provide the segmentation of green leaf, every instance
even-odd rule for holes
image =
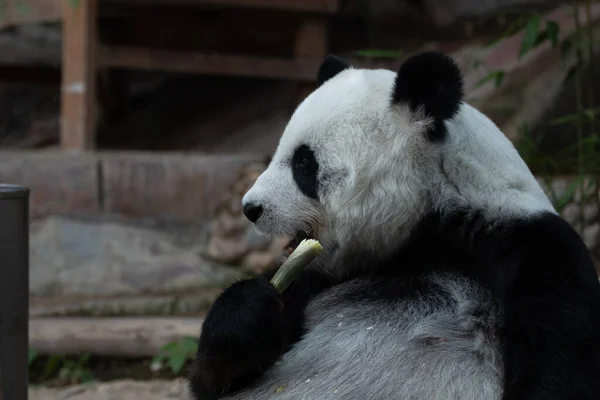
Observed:
[[[80,382],[83,384],[89,384],[94,382],[95,380],[95,378],[91,371],[87,370],[82,371],[81,375],[80,376]]]
[[[80,6],[81,0],[68,0],[71,7],[75,9],[76,9]]]
[[[475,69],[476,69],[482,65],[483,65],[483,61],[479,59],[474,59],[472,63],[472,68]]]
[[[55,374],[60,368],[61,361],[63,361],[63,357],[62,357],[58,355],[51,355],[48,359],[44,367],[44,369],[42,373],[41,380],[46,380]]]
[[[160,354],[152,358],[151,362],[152,364],[157,363],[162,363],[165,359],[166,358],[164,354]]]
[[[559,212],[571,201],[577,189],[581,184],[585,178],[584,176],[580,175],[568,186],[566,191],[564,195],[560,198],[555,206]]]
[[[551,126],[561,125],[572,122],[576,120],[577,120],[577,114],[570,114],[572,115],[568,115],[556,118],[551,120],[550,123]]]
[[[578,71],[580,66],[580,64],[575,64],[569,68],[564,79],[563,85],[569,82],[575,75]]]
[[[169,366],[174,374],[179,374],[183,368],[187,359],[187,357],[182,353],[178,354],[174,354],[169,358],[168,363]]]
[[[363,50],[354,51],[354,55],[360,57],[384,58],[401,58],[404,53],[400,50],[376,49],[367,49]]]
[[[559,26],[555,21],[549,20],[546,23],[546,30],[547,36],[551,43],[553,48],[557,47],[558,42]]]
[[[172,341],[163,346],[161,350],[161,354],[169,355],[175,352],[179,349],[180,343],[179,345],[179,341]]]
[[[505,38],[513,35],[522,30],[526,24],[527,20],[524,16],[519,16],[516,20],[512,22],[498,38],[487,44],[483,47],[488,47],[494,45],[500,41]]]
[[[78,368],[79,367],[82,367],[88,362],[90,358],[90,354],[89,353],[85,353],[81,355],[77,363]]]
[[[496,88],[498,88],[501,84],[503,80],[505,75],[504,71],[500,70],[499,70],[495,72],[497,72],[494,80]]]
[[[571,40],[569,39],[565,39],[561,44],[561,54],[562,62],[564,63],[566,60],[571,49],[573,44]]]
[[[523,56],[535,46],[538,37],[540,25],[541,18],[538,14],[534,14],[528,21],[526,26],[519,53],[519,57]]]
[[[31,365],[36,358],[37,356],[37,352],[34,350],[30,348],[28,352],[28,364]]]
[[[550,120],[550,125],[552,126],[561,125],[572,122],[576,121],[578,117],[578,113],[574,113],[560,117]],[[596,109],[583,109],[582,112],[584,118],[582,119],[589,121],[594,121],[596,117],[600,110]],[[593,135],[588,139],[594,140],[596,139]]]
[[[65,366],[64,366],[59,370],[58,377],[62,380],[66,380],[70,378],[72,374],[71,375],[71,370],[69,367]]]
[[[587,109],[583,111],[583,114],[591,121],[593,121],[595,118],[596,111],[591,109]]]
[[[198,341],[196,338],[190,337],[184,337],[181,341],[182,348],[187,356],[193,357],[196,354],[198,346]]]
[[[497,70],[489,73],[481,79],[476,83],[475,88],[477,88],[483,85],[488,82],[493,80],[495,84],[495,87],[498,88],[502,82],[504,78],[505,74],[505,72],[501,70]]]

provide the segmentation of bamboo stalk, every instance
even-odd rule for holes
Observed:
[[[304,239],[282,265],[275,274],[271,280],[271,282],[275,287],[279,293],[283,293],[298,277],[308,264],[324,250],[318,241],[311,239]]]

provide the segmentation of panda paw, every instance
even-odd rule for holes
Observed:
[[[215,399],[225,393],[247,384],[259,377],[262,372],[276,361],[286,348],[289,326],[288,319],[284,313],[282,298],[266,278],[259,277],[237,282],[224,291],[214,303],[204,322],[199,342],[197,355],[192,366],[190,377],[190,387],[196,399]]]

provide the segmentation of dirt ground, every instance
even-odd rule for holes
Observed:
[[[191,400],[186,385],[185,380],[179,379],[174,381],[149,381],[145,382],[129,380],[116,381],[100,383],[94,383],[69,387],[70,388],[29,388],[29,400],[164,400],[168,399],[185,400]]]

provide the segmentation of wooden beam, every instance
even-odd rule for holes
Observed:
[[[138,48],[101,46],[100,53],[100,63],[102,67],[108,67],[130,69],[152,70],[165,72],[216,75],[253,77],[261,78],[286,79],[304,81],[314,81],[321,60],[292,60],[275,58],[214,54],[198,52],[159,50]]]
[[[302,19],[296,31],[294,53],[295,59],[299,62],[312,62],[320,64],[326,55],[328,48],[328,39],[327,18],[322,16],[310,16]],[[296,97],[297,105],[315,89],[316,71],[309,82],[300,84]]]
[[[37,352],[44,354],[77,355],[83,353],[88,353],[97,356],[128,357],[152,357],[157,355],[165,344],[186,337],[198,337],[202,326],[203,318],[179,317],[115,317],[111,318],[91,317],[48,317],[29,319],[29,346]]]
[[[80,0],[75,5],[72,1],[63,0],[63,40],[62,73],[61,122],[61,148],[81,150],[93,148],[95,144],[96,119],[95,110],[96,105],[97,47],[97,28],[98,0]]]
[[[326,54],[328,47],[328,41],[327,18],[323,17],[308,17],[301,20],[296,32],[294,53],[296,60],[306,60],[304,59],[322,61]]]
[[[143,6],[209,6],[265,9],[287,11],[296,11],[332,14],[337,13],[340,8],[340,0],[103,0],[103,4],[124,6],[128,5]]]

